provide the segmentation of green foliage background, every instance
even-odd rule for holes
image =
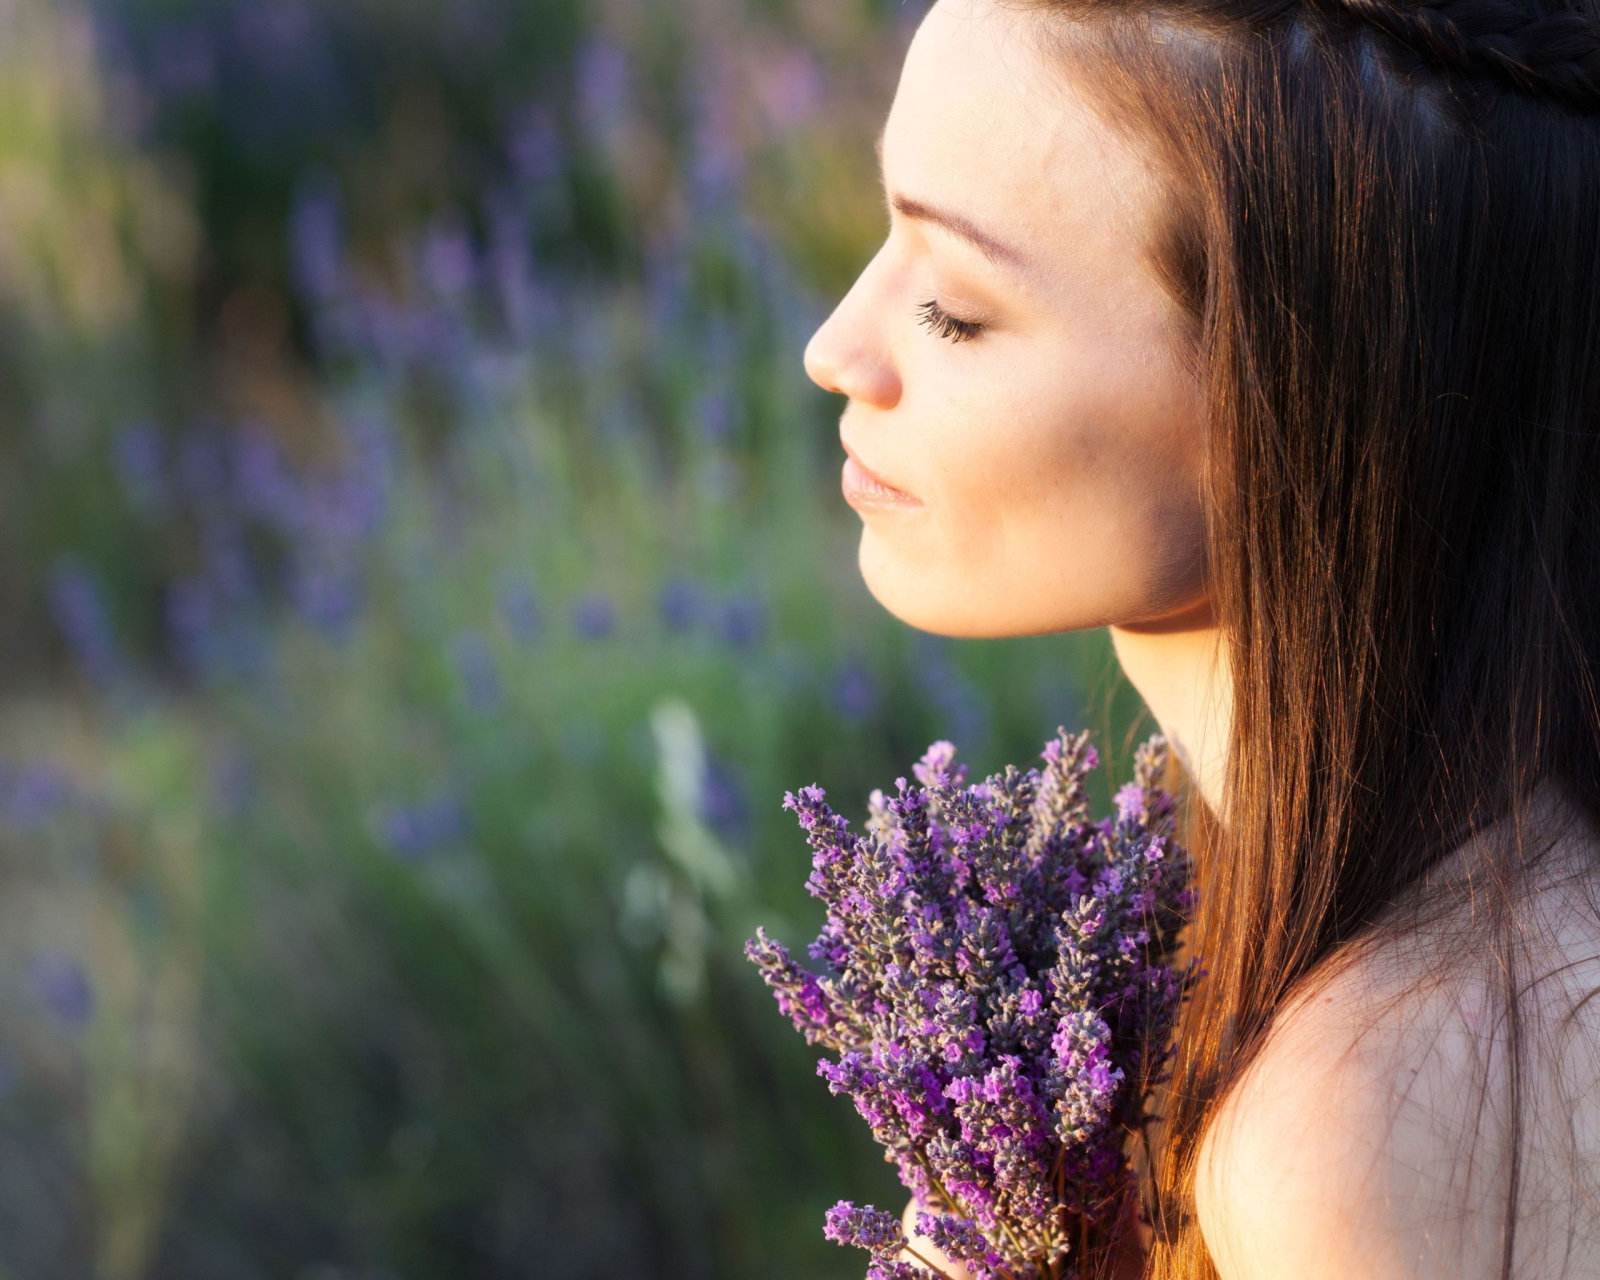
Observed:
[[[797,947],[816,929],[803,842],[777,804],[783,790],[817,780],[851,813],[944,735],[981,771],[1030,756],[1057,723],[1087,724],[1122,762],[1136,715],[1099,635],[960,645],[909,632],[868,599],[854,571],[855,519],[837,498],[836,405],[799,375],[802,342],[883,232],[871,147],[916,11],[871,0],[0,0],[0,537],[0,693],[0,1275],[23,1278],[848,1277],[860,1262],[821,1242],[820,1212],[841,1195],[887,1203],[900,1194],[854,1116],[831,1099],[739,953],[757,922]]]

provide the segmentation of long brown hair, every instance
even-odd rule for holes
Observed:
[[[1214,824],[1198,860],[1200,903],[1192,939],[1208,970],[1184,1016],[1157,1163],[1155,1275],[1197,1277],[1215,1274],[1190,1213],[1196,1148],[1221,1097],[1262,1042],[1275,1009],[1351,945],[1418,918],[1396,912],[1444,855],[1498,821],[1519,831],[1533,787],[1551,778],[1590,815],[1600,815],[1600,41],[1593,9],[1543,0],[1029,0],[1079,68],[1090,69],[1109,113],[1156,140],[1172,174],[1173,220],[1157,264],[1191,312],[1210,404],[1209,547],[1214,606],[1229,642],[1234,702],[1225,825]],[[1499,843],[1491,899],[1474,924],[1503,956],[1513,1096],[1521,1087],[1513,913],[1521,839]],[[1517,1213],[1517,1167],[1512,1159],[1500,1269],[1511,1275]]]

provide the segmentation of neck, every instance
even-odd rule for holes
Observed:
[[[1146,702],[1176,756],[1209,808],[1219,816],[1222,812],[1231,712],[1231,683],[1225,639],[1207,603],[1191,611],[1155,622],[1110,628],[1113,644],[1124,673]]]

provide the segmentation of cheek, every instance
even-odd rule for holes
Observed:
[[[974,360],[942,389],[924,379],[928,398],[915,414],[924,494],[929,504],[919,528],[887,529],[863,542],[863,568],[883,582],[899,573],[903,591],[918,591],[930,616],[944,604],[949,620],[931,629],[986,635],[1082,627],[1151,617],[1190,602],[1203,587],[1203,520],[1199,497],[1204,422],[1194,381],[1163,352],[1142,353],[1123,344],[1116,350],[997,352],[980,377]]]
[[[1074,542],[1113,540],[1149,528],[1179,507],[1196,503],[1203,442],[1198,394],[1188,376],[1160,358],[1089,354],[1038,354],[1029,362],[1013,360],[991,386],[969,383],[950,396],[928,433],[929,459],[935,470],[932,492],[937,513],[964,536],[988,543],[1010,543],[1018,534],[1070,536]]]

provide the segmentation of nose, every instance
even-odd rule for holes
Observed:
[[[820,387],[876,409],[893,409],[902,395],[902,382],[887,339],[887,307],[875,288],[875,259],[808,343],[803,361],[807,375]]]

